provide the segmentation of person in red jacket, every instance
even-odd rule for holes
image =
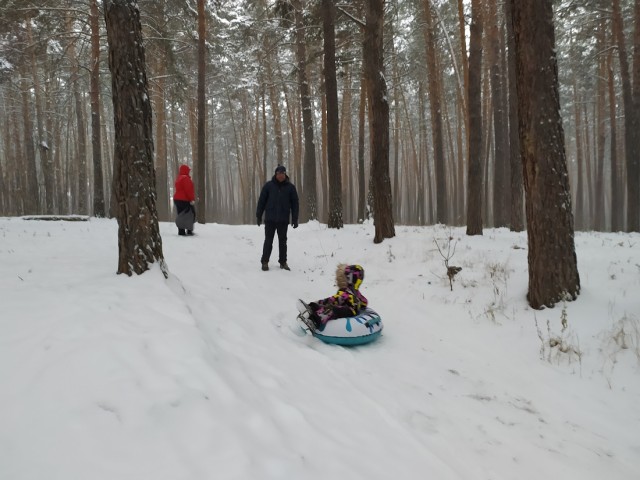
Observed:
[[[195,220],[195,194],[194,185],[190,175],[190,167],[182,164],[179,168],[179,175],[176,180],[173,199],[177,212],[176,223],[179,235],[193,235],[193,231]]]

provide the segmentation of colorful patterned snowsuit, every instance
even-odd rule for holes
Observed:
[[[327,322],[334,319],[354,316],[367,306],[368,302],[359,289],[364,278],[364,269],[359,265],[349,265],[341,264],[337,266],[336,275],[336,283],[338,287],[338,291],[332,296],[309,304],[313,312],[312,317],[319,329],[323,329]]]

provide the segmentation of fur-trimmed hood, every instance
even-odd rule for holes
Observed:
[[[347,290],[347,289],[355,291],[359,289],[364,279],[364,269],[359,265],[354,265],[338,264],[336,271],[336,284],[340,290]]]

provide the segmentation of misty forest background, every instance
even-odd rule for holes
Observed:
[[[234,224],[253,223],[258,192],[278,164],[284,164],[301,197],[301,223],[311,218],[331,223],[331,185],[337,191],[341,219],[346,223],[362,222],[371,212],[371,156],[370,113],[363,81],[364,0],[260,0],[208,1],[138,0],[146,57],[146,69],[153,114],[153,141],[158,220],[171,221],[171,190],[180,163],[191,164],[199,202],[199,221]],[[389,165],[394,223],[409,225],[466,224],[469,177],[469,69],[469,29],[473,2],[477,21],[481,22],[480,100],[481,114],[481,148],[473,152],[482,167],[471,174],[480,176],[483,226],[524,229],[524,192],[518,142],[513,39],[508,2],[493,0],[398,0],[384,2],[384,67],[389,109]],[[96,0],[0,0],[0,215],[67,214],[113,216],[114,126],[103,3]],[[640,0],[563,0],[553,2],[562,122],[576,230],[639,231],[637,130],[640,113]],[[327,68],[324,24],[331,13],[335,16],[335,78]],[[200,82],[206,104],[206,116],[198,117],[198,51],[205,66]],[[327,121],[327,89],[337,88],[337,116]],[[198,49],[198,29],[204,33],[204,49]],[[338,161],[338,174],[328,166],[330,161]],[[196,161],[204,145],[203,163]],[[205,124],[199,136],[199,117]],[[337,147],[327,139],[336,136]]]

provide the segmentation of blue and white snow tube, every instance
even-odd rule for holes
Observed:
[[[383,329],[383,325],[379,314],[369,308],[365,308],[361,313],[354,317],[340,318],[328,321],[322,331],[316,329],[312,334],[326,343],[347,346],[361,345],[372,342],[380,336]]]

